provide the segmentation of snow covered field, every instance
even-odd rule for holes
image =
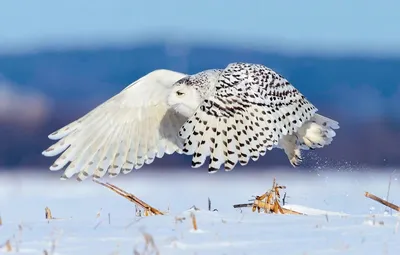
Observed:
[[[400,254],[400,216],[394,212],[385,213],[385,207],[363,195],[366,190],[385,199],[391,171],[355,172],[321,171],[268,170],[256,172],[249,171],[243,168],[232,172],[221,171],[211,175],[204,170],[188,169],[179,173],[164,173],[160,170],[151,171],[147,167],[137,172],[112,178],[103,179],[137,196],[151,205],[163,211],[171,210],[167,216],[136,217],[134,205],[123,197],[89,180],[79,183],[74,180],[62,181],[58,179],[60,173],[43,170],[43,174],[0,173],[0,213],[3,223],[0,227],[0,246],[10,239],[14,253],[17,247],[20,253],[41,254],[46,250],[51,254],[52,241],[55,240],[54,254],[69,254],[73,255],[88,254],[191,254],[204,255],[268,254],[297,255],[342,254]],[[252,195],[260,195],[271,187],[273,177],[277,178],[278,183],[287,186],[287,207],[306,213],[308,216],[292,215],[276,215],[252,213],[251,208],[233,209],[232,204],[248,202]],[[400,172],[392,178],[389,201],[400,205]],[[195,212],[199,230],[193,231],[188,209],[194,205],[202,210]],[[150,234],[154,239],[156,248],[149,247],[144,253],[145,241],[143,234]],[[50,208],[54,217],[63,218],[49,223],[44,219],[46,205]],[[217,212],[207,211],[209,196]],[[181,222],[176,222],[175,216],[187,218]],[[1,247],[0,254],[7,248]],[[100,210],[100,217],[95,217]]]

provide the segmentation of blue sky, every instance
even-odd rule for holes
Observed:
[[[81,46],[124,44],[142,42],[155,37],[184,41],[197,41],[211,43],[226,43],[248,47],[268,47],[267,42],[294,50],[301,49],[339,51],[343,50],[377,52],[400,52],[400,1],[392,0],[380,1],[364,0],[296,0],[288,1],[250,0],[246,1],[232,0],[201,0],[196,1],[178,0],[165,1],[161,0],[99,0],[85,1],[79,0],[57,1],[52,0],[16,1],[0,0],[0,52],[22,51],[46,47]]]

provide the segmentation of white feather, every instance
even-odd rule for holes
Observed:
[[[171,110],[165,101],[173,84],[187,74],[166,70],[156,70],[139,79],[128,86],[118,94],[98,106],[84,116],[49,135],[50,139],[58,141],[41,154],[48,157],[60,155],[49,169],[54,170],[61,170],[69,163],[61,178],[67,179],[78,173],[78,179],[83,180],[89,176],[103,177],[106,172],[115,177],[121,172],[128,173],[134,168],[138,169],[144,164],[149,164],[153,162],[155,157],[162,157],[165,153],[170,154],[177,152],[181,152],[182,142],[177,135],[179,128],[188,119]]]

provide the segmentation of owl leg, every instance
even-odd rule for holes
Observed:
[[[297,145],[297,136],[295,135],[286,135],[282,137],[282,138],[279,142],[278,147],[282,148],[285,152],[290,162],[293,167],[296,167],[300,165],[302,161],[301,152],[300,148]]]
[[[296,134],[297,135],[300,148],[305,150],[321,148],[330,144],[335,136],[336,134],[334,130],[339,128],[338,122],[335,121],[321,115],[315,114],[310,121],[305,122],[299,129]]]
[[[291,164],[295,167],[300,165],[302,161],[301,150],[312,150],[320,148],[329,145],[332,141],[336,134],[334,130],[339,128],[338,122],[335,121],[321,115],[315,114],[311,119],[303,124],[297,131],[297,132],[291,135],[286,135],[282,137],[278,144],[278,148],[283,149],[287,155],[289,160]]]

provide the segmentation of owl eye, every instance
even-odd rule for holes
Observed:
[[[176,91],[176,95],[179,96],[183,96],[184,94],[184,93],[180,91]]]

